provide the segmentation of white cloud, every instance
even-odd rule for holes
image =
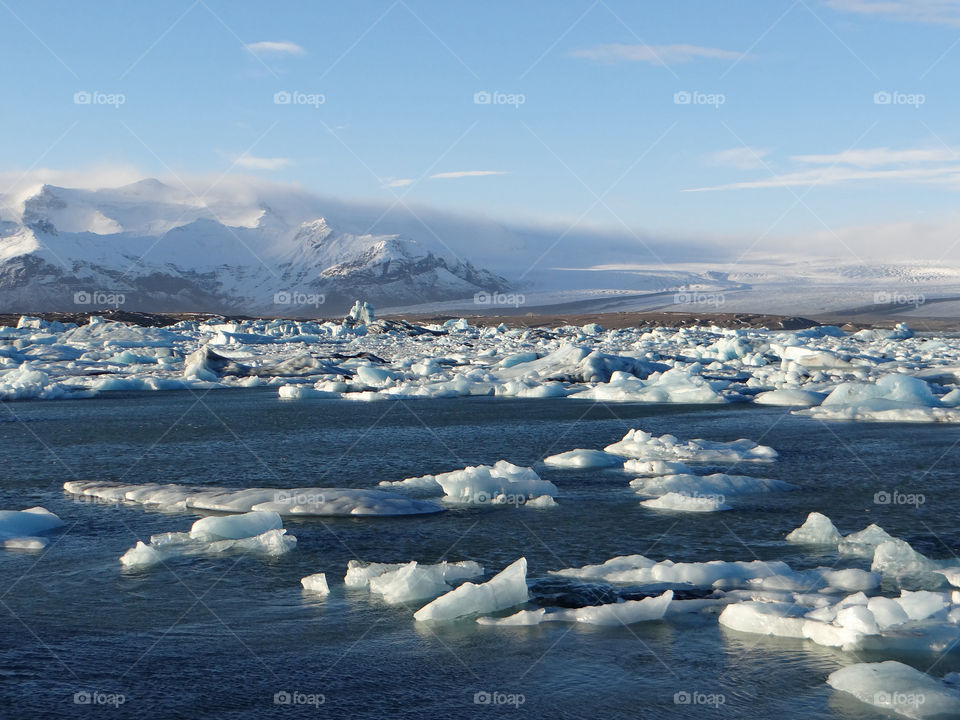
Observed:
[[[951,148],[933,149],[893,149],[882,147],[859,150],[850,150],[835,154],[803,155],[793,156],[793,160],[803,163],[814,164],[837,164],[850,165],[863,168],[910,164],[952,162],[956,162],[960,157],[960,152]]]
[[[625,62],[645,62],[653,65],[664,66],[671,63],[684,63],[700,58],[732,60],[739,60],[744,54],[740,52],[684,44],[651,46],[646,44],[630,45],[613,43],[598,45],[591,48],[573,51],[572,56],[609,64]]]
[[[430,176],[431,179],[455,179],[467,177],[475,177],[501,175],[509,174],[505,171],[471,170],[466,171],[456,171],[436,173]]]
[[[748,147],[744,146],[709,153],[705,158],[707,163],[714,166],[729,167],[740,169],[754,169],[766,166],[763,160],[771,152],[767,149]]]
[[[381,182],[384,187],[391,188],[396,188],[409,186],[415,182],[413,178],[394,178],[391,177],[387,178],[382,178]]]
[[[258,41],[260,42],[249,43],[244,46],[248,51],[256,55],[301,55],[305,54],[304,48],[297,44],[289,41]]]
[[[899,21],[941,24],[952,26],[960,26],[960,0],[827,0],[827,6],[838,11],[873,16],[880,16]]]
[[[277,170],[293,163],[293,159],[289,158],[279,157],[267,158],[269,157],[258,157],[247,153],[233,157],[233,162],[236,166],[247,169],[260,170]]]
[[[868,181],[894,181],[916,183],[920,182],[933,183],[956,183],[960,177],[960,165],[929,168],[863,169],[835,166],[824,169],[805,170],[776,175],[758,180],[733,183],[723,185],[690,189],[685,192],[694,192],[724,190],[774,188],[809,186],[831,186],[844,183]]]

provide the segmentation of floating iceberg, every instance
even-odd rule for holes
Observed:
[[[796,487],[786,482],[772,479],[718,473],[705,476],[687,474],[679,475],[668,475],[634,479],[629,484],[637,493],[644,496],[659,497],[670,493],[690,496],[718,499],[722,505],[724,498],[739,495],[792,490]]]
[[[488,581],[479,585],[467,582],[434,600],[413,614],[416,621],[446,621],[469,615],[494,612],[527,602],[529,598],[529,592],[526,584],[527,562],[525,558],[520,558]]]
[[[764,446],[747,439],[742,439],[730,442],[717,442],[698,439],[682,441],[671,435],[656,437],[649,433],[636,429],[631,429],[621,440],[604,448],[605,453],[646,460],[659,460],[706,463],[770,462],[777,458],[778,453],[770,447]]]
[[[65,524],[58,516],[42,507],[34,507],[19,511],[12,511],[8,510],[0,511],[0,546],[9,549],[41,549],[46,546],[48,540],[36,536],[40,534],[44,534]]]
[[[420,564],[415,561],[402,564],[368,563],[352,560],[348,564],[345,582],[346,587],[357,589],[367,588],[372,594],[379,595],[389,604],[402,604],[435,597],[451,590],[453,585],[459,581],[477,577],[483,574],[483,568],[474,561],[444,562],[434,565]]]
[[[492,466],[487,465],[471,466],[451,472],[408,479],[396,482],[381,482],[381,486],[399,487],[406,489],[432,491],[441,490],[448,502],[478,505],[524,505],[529,501],[544,496],[555,497],[559,491],[553,483],[542,479],[532,468],[514,465],[501,459]]]
[[[827,516],[817,512],[811,512],[802,526],[798,527],[785,537],[788,542],[801,544],[824,545],[837,546],[842,538],[840,533]]]
[[[549,466],[567,468],[592,468],[619,467],[623,462],[622,457],[610,454],[602,451],[589,449],[577,449],[544,458],[543,462]]]
[[[280,523],[279,514],[264,512],[252,512],[234,517],[206,517],[195,522],[188,533],[167,533],[152,536],[149,544],[140,541],[120,558],[121,564],[128,570],[146,569],[171,558],[180,556],[217,555],[228,552],[239,552],[276,557],[284,554],[295,548],[296,538],[287,535]]]
[[[675,563],[669,560],[656,562],[641,555],[614,557],[600,565],[589,565],[578,568],[570,568],[549,572],[554,575],[580,580],[639,585],[661,584],[665,583],[709,588],[719,584],[725,587],[750,587],[750,581],[778,575],[789,575],[793,572],[785,563],[778,561],[766,561],[734,562],[716,561],[693,563]]]
[[[317,573],[305,577],[301,579],[301,584],[304,590],[321,595],[325,595],[329,594],[329,587],[324,573]]]
[[[423,514],[441,512],[444,508],[433,503],[379,490],[334,488],[296,488],[292,489],[258,488],[237,489],[169,484],[128,485],[121,483],[89,481],[69,481],[63,484],[66,492],[113,502],[126,501],[164,509],[184,510],[191,509],[231,513],[267,511],[286,516],[390,516]]]
[[[537,625],[544,622],[566,622],[605,626],[624,626],[642,622],[661,620],[670,606],[674,593],[669,590],[659,596],[621,602],[575,608],[550,610],[543,609],[521,611],[503,618],[481,617],[476,620],[480,625],[506,626],[524,626]]]
[[[833,672],[827,679],[827,683],[834,689],[851,695],[862,702],[884,711],[919,720],[930,718],[960,718],[960,693],[955,689],[905,664],[893,660],[876,663],[858,663]]]
[[[713,512],[733,509],[725,503],[723,497],[717,495],[711,496],[692,496],[673,492],[669,492],[659,497],[641,502],[643,506],[651,509],[684,512]]]

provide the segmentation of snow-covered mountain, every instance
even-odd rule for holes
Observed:
[[[121,301],[127,310],[190,310],[291,315],[312,315],[340,313],[358,296],[377,304],[407,304],[470,297],[479,292],[493,293],[510,289],[507,279],[476,266],[443,246],[443,240],[428,242],[401,232],[389,233],[365,224],[362,218],[349,218],[343,226],[321,215],[320,200],[301,193],[222,194],[210,200],[150,179],[117,188],[90,190],[45,185],[18,200],[4,198],[0,227],[0,306],[9,311],[85,309],[79,306],[103,307]]]
[[[960,266],[939,261],[892,260],[871,252],[865,262],[851,252],[845,257],[829,257],[809,248],[780,248],[777,257],[730,238],[659,238],[570,226],[524,226],[437,212],[402,203],[366,205],[319,197],[295,186],[258,182],[243,177],[222,179],[216,189],[205,193],[151,179],[111,188],[84,189],[39,183],[0,197],[0,311],[95,310],[122,304],[124,309],[151,311],[206,311],[266,316],[311,317],[340,315],[359,297],[384,310],[424,313],[606,312],[640,310],[759,312],[814,315],[830,313],[960,316]]]

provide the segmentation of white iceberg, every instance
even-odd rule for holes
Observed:
[[[230,513],[261,511],[275,512],[282,516],[384,516],[429,514],[443,511],[442,507],[434,503],[378,490],[338,488],[295,488],[291,489],[261,488],[233,489],[219,487],[166,484],[131,485],[113,482],[83,481],[69,481],[64,484],[65,492],[114,502],[121,501],[132,502],[162,509],[182,510],[193,509]]]
[[[520,558],[488,581],[479,585],[467,582],[434,600],[413,614],[416,621],[442,621],[451,620],[468,615],[494,612],[527,602],[529,598],[529,592],[526,584],[527,562],[525,558]]]
[[[301,584],[304,590],[321,595],[325,595],[329,594],[329,587],[324,573],[315,573],[301,579]]]
[[[698,439],[682,441],[669,434],[658,437],[638,429],[631,429],[621,440],[604,448],[605,452],[626,457],[648,460],[658,459],[672,461],[707,463],[770,462],[776,459],[778,454],[775,450],[747,439],[741,439],[730,442],[717,442]]]
[[[621,457],[597,450],[587,449],[576,449],[544,458],[543,462],[549,466],[567,468],[599,468],[620,466],[623,461]]]
[[[578,608],[557,609],[549,611],[543,608],[536,610],[524,610],[503,618],[481,617],[476,620],[480,625],[508,626],[524,626],[537,625],[544,622],[567,622],[603,626],[625,626],[641,622],[655,621],[662,619],[670,606],[674,593],[670,589],[659,596]]]
[[[8,510],[0,511],[0,545],[7,549],[35,550],[44,548],[47,543],[46,538],[36,537],[64,525],[63,520],[53,513],[42,507],[33,507],[19,511],[12,511]]]
[[[857,663],[832,672],[826,682],[835,690],[849,694],[864,703],[884,711],[895,713],[904,717],[922,720],[929,718],[960,718],[960,692],[914,668],[896,661],[886,661],[877,663]]]
[[[803,524],[789,533],[786,537],[787,542],[802,544],[838,546],[842,536],[828,517],[818,512],[811,512]]]
[[[724,498],[718,495],[708,496],[692,496],[673,492],[669,492],[662,496],[641,502],[642,506],[652,509],[681,512],[713,512],[733,509],[724,502]]]

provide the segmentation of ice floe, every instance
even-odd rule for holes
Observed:
[[[523,626],[538,625],[544,622],[564,622],[606,626],[623,626],[662,619],[670,606],[674,593],[669,590],[659,596],[576,608],[524,610],[503,618],[495,618],[487,616],[477,618],[477,622],[482,625],[505,626]]]
[[[602,451],[590,449],[577,449],[546,457],[543,461],[547,466],[566,468],[594,468],[619,467],[624,463],[622,457],[610,454]]]
[[[173,532],[151,536],[149,544],[139,541],[119,559],[126,570],[143,570],[178,556],[217,555],[229,552],[239,552],[264,556],[276,557],[287,553],[295,547],[297,538],[285,534],[279,514],[273,512],[256,511],[233,517],[207,517],[196,521],[188,532]]]
[[[483,574],[484,569],[474,561],[444,562],[437,564],[420,564],[415,561],[402,564],[368,563],[353,560],[349,562],[344,584],[349,588],[358,589],[367,588],[371,594],[380,596],[387,604],[403,604],[435,597],[448,592],[459,581],[475,578]]]
[[[520,558],[485,583],[477,584],[466,582],[453,590],[437,598],[417,611],[414,615],[415,621],[446,621],[469,615],[495,612],[527,602],[529,598],[529,592],[526,584],[527,562],[525,558]]]
[[[423,476],[397,481],[381,481],[379,486],[425,492],[432,495],[443,495],[445,501],[457,504],[484,505],[506,505],[521,506],[545,496],[552,498],[558,495],[559,491],[553,483],[542,479],[532,468],[518,466],[501,459],[493,465],[468,466],[462,469],[440,474]],[[539,506],[548,506],[547,500],[539,500]]]
[[[832,672],[826,682],[836,690],[850,695],[862,702],[883,711],[918,720],[937,718],[943,719],[960,717],[960,691],[912,667],[896,661],[886,661],[877,663],[857,663]]]
[[[325,595],[329,594],[329,588],[325,573],[315,573],[301,579],[301,584],[304,590],[321,595]]]
[[[698,439],[682,441],[670,434],[658,437],[638,429],[631,429],[621,440],[603,449],[607,453],[636,459],[676,461],[688,463],[707,463],[770,462],[778,458],[778,453],[773,449],[747,439],[741,439],[730,442],[718,442]]]
[[[27,549],[32,550],[44,548],[47,544],[47,539],[39,536],[64,525],[63,520],[53,513],[42,507],[33,507],[20,511],[4,510],[0,512],[0,546],[9,549]]]
[[[218,487],[169,484],[152,484],[134,485],[111,482],[85,481],[69,481],[64,484],[65,492],[112,502],[125,501],[163,509],[186,510],[190,509],[232,513],[256,511],[269,511],[288,516],[386,516],[426,514],[443,511],[442,507],[433,503],[379,490],[335,488],[296,488],[292,489],[260,488],[233,489]]]

